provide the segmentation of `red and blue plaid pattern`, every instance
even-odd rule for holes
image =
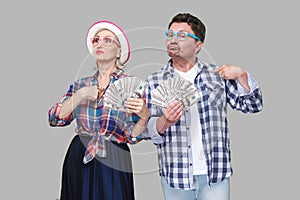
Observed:
[[[49,122],[50,126],[68,126],[75,118],[77,125],[75,131],[79,135],[91,137],[91,139],[86,148],[87,149],[84,156],[83,162],[87,163],[97,156],[102,157],[106,157],[105,140],[112,141],[119,143],[129,143],[134,144],[142,140],[142,137],[134,138],[134,141],[130,136],[134,125],[138,120],[138,115],[131,113],[126,113],[114,110],[111,110],[103,107],[103,103],[102,99],[97,101],[83,100],[74,110],[69,116],[63,119],[59,119],[58,115],[60,111],[61,104],[79,90],[83,87],[86,87],[98,85],[98,72],[94,75],[80,79],[71,84],[67,92],[58,103],[57,103],[48,111]],[[121,70],[117,70],[111,74],[111,83],[118,79],[129,76]]]

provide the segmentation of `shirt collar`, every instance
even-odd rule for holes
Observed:
[[[120,69],[119,69],[115,70],[115,71],[111,73],[111,79],[115,79],[115,80],[120,78],[120,77],[124,72],[124,70]],[[99,70],[97,70],[95,74],[92,76],[93,82],[94,82],[98,83],[98,79],[97,79],[99,75]]]
[[[118,69],[112,73],[111,76],[112,77],[116,79],[119,79],[122,74],[123,73],[125,72],[121,69]]]
[[[209,67],[204,63],[202,62],[197,58],[196,57],[197,73],[200,73],[203,69],[207,69]],[[164,69],[165,71],[169,73],[174,77],[175,73],[175,72],[174,68],[172,64],[172,60],[171,58],[168,62],[167,66]]]

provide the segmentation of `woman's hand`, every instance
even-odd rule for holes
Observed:
[[[90,101],[95,101],[98,97],[102,96],[103,92],[104,91],[99,88],[100,87],[95,86],[92,86],[88,87],[84,87],[82,88],[78,91],[80,96],[82,100],[85,99],[92,100]]]
[[[59,113],[59,118],[64,118],[71,114],[75,108],[79,105],[82,100],[87,99],[93,101],[94,101],[100,96],[103,94],[103,90],[101,90],[96,86],[92,86],[90,87],[84,87],[80,89],[67,100],[62,104],[61,109]]]
[[[145,101],[141,98],[129,98],[125,103],[125,108],[130,112],[137,114],[139,117],[139,119],[135,125],[131,134],[131,137],[136,137],[142,133],[145,129],[147,125],[148,120],[150,116],[150,114],[149,110],[146,105]]]
[[[125,103],[125,108],[130,112],[132,112],[136,114],[142,119],[146,121],[149,119],[150,115],[149,109],[147,108],[146,104],[142,98],[129,98]]]

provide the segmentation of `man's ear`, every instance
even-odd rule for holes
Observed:
[[[201,50],[203,43],[199,41],[197,43],[197,48],[200,48]]]
[[[196,45],[196,52],[199,53],[202,48],[203,44],[202,42],[198,41]]]

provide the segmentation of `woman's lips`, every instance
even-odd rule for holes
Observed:
[[[104,52],[100,50],[97,50],[95,53],[98,55],[105,53]]]

